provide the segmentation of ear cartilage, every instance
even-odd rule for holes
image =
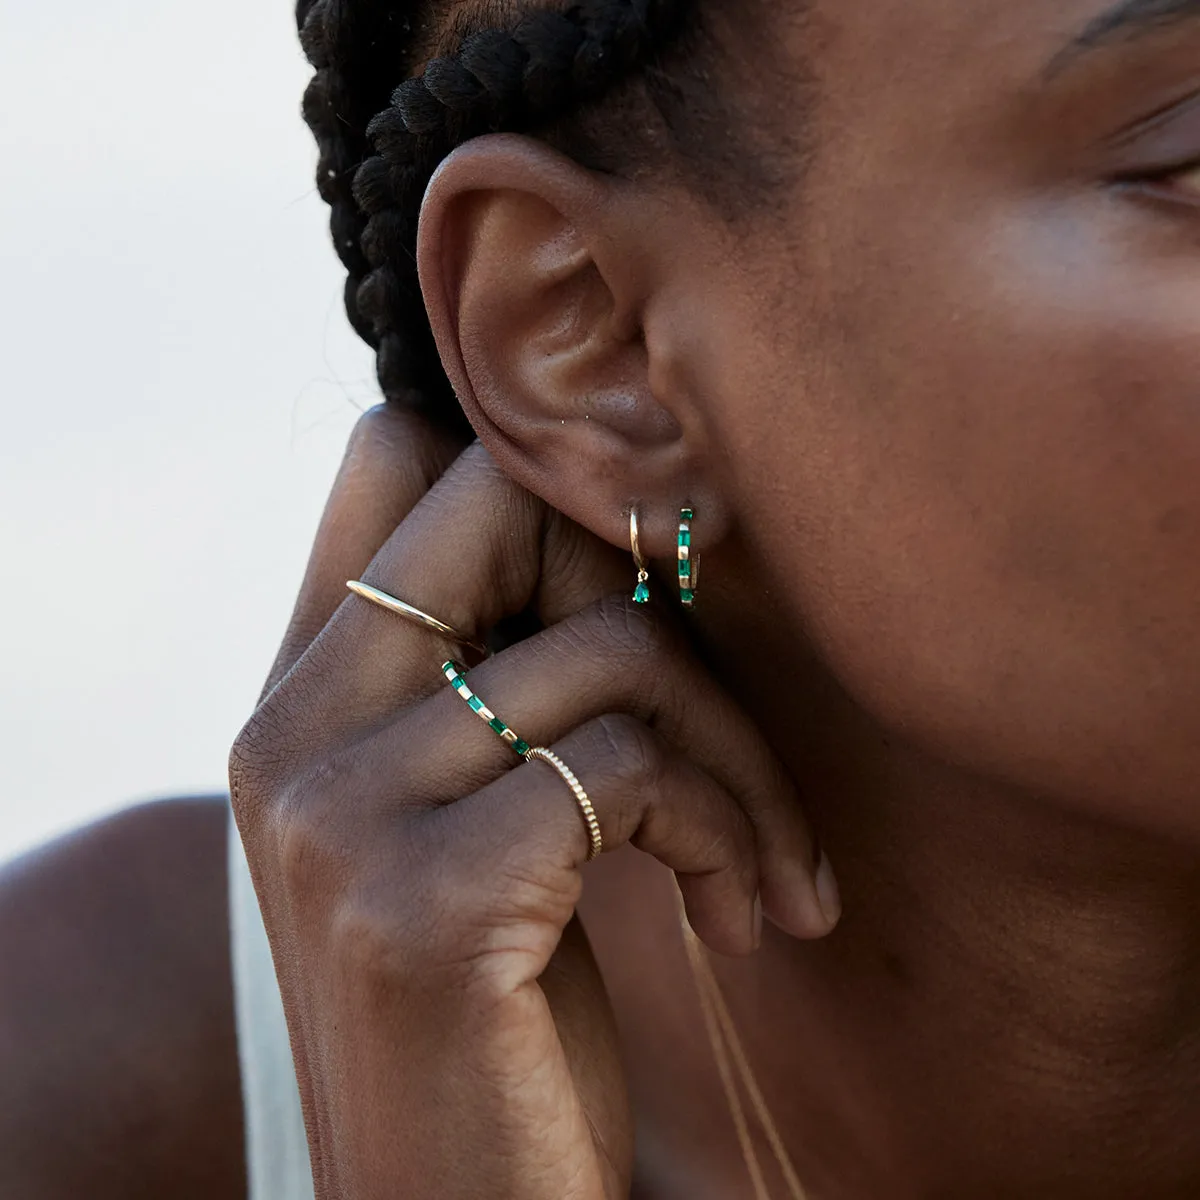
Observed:
[[[678,571],[681,603],[686,608],[690,609],[694,607],[700,566],[699,555],[692,552],[691,543],[691,523],[695,518],[694,510],[690,508],[681,508],[678,536]]]

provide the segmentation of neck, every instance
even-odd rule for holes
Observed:
[[[779,674],[807,682],[803,735],[797,736],[795,704],[783,706],[740,666],[757,660],[747,647],[722,645],[715,652],[719,667],[774,741],[806,796],[810,816],[837,871],[846,905],[842,925],[829,941],[808,947],[772,931],[754,961],[718,963],[721,979],[767,1096],[814,1200],[943,1196],[1163,1197],[1200,1194],[1200,863],[1196,850],[1079,815],[1087,810],[1021,794],[937,762],[879,730],[809,663]]]

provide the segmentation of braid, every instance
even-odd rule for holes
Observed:
[[[692,0],[580,0],[563,9],[534,9],[503,26],[461,33],[462,15],[455,11],[451,53],[430,58],[419,75],[408,78],[422,55],[435,47],[435,0],[298,0],[296,12],[303,49],[317,71],[304,96],[303,113],[319,144],[318,190],[331,208],[331,229],[336,250],[347,269],[346,308],[353,327],[376,350],[379,381],[386,400],[423,408],[445,424],[468,431],[441,367],[419,288],[415,258],[417,223],[424,190],[437,164],[460,143],[486,132],[528,130],[557,122],[600,98],[662,52],[680,29]]]

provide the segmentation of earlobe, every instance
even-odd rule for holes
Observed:
[[[716,534],[723,506],[702,474],[697,420],[687,410],[688,396],[662,393],[662,371],[654,371],[655,342],[646,336],[644,314],[662,280],[646,207],[632,204],[628,186],[581,167],[540,142],[513,135],[497,135],[472,141],[445,160],[429,186],[422,214],[417,256],[423,292],[445,369],[477,434],[507,474],[616,546],[627,545],[629,508],[635,502],[642,504],[644,546],[648,557],[674,556],[677,514],[688,501],[710,514],[704,529]]]

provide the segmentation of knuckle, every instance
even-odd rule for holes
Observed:
[[[582,876],[564,858],[560,837],[546,828],[532,828],[518,841],[482,839],[471,815],[450,805],[422,815],[418,843],[411,848],[417,867],[410,894],[409,935],[425,973],[475,986],[482,974],[497,979],[518,961],[550,960],[562,929],[573,915],[582,891]]]
[[[353,846],[343,814],[353,810],[340,800],[352,792],[352,765],[335,755],[302,765],[293,749],[277,737],[270,714],[259,709],[235,742],[229,762],[233,808],[251,861],[291,896],[302,899],[323,890],[331,879],[346,876]]]
[[[337,907],[332,919],[330,931],[333,958],[338,970],[366,986],[369,991],[388,991],[417,966],[404,922],[395,913],[361,897],[345,898]]]
[[[493,914],[481,908],[479,878],[465,874],[460,863],[451,860],[410,828],[387,868],[341,888],[330,919],[331,952],[338,969],[365,987],[367,994],[392,994],[407,981],[434,991],[465,980],[483,953],[495,923]]]
[[[350,460],[394,459],[398,447],[407,447],[412,441],[418,441],[424,425],[420,417],[414,412],[383,402],[368,408],[356,421],[348,443],[347,456]]]
[[[336,657],[341,651],[319,643],[261,700],[234,740],[229,755],[229,771],[235,810],[260,807],[264,797],[289,785],[292,780],[313,770],[312,763],[316,756],[334,743],[336,732],[322,715],[319,703],[321,673],[337,669]]]
[[[354,793],[352,766],[336,754],[317,761],[277,791],[275,808],[276,848],[278,867],[289,891],[296,895],[304,895],[315,889],[323,891],[349,877],[354,857],[354,840],[345,815],[354,809],[344,801]]]
[[[478,504],[482,498],[488,503],[509,507],[518,502],[521,494],[501,471],[482,444],[476,441],[467,447],[437,480],[436,485],[430,489],[427,506],[431,508],[451,509],[456,506]]]
[[[445,998],[461,981],[442,964],[449,956],[445,948],[446,937],[433,921],[420,915],[419,906],[397,895],[398,889],[361,890],[343,896],[333,909],[328,928],[329,948],[327,961],[337,977],[353,988],[357,1002],[394,1018],[398,1004],[420,995],[427,1001],[432,997]]]
[[[308,699],[308,687],[288,679],[276,686],[260,700],[239,736],[239,741],[244,739],[251,751],[256,751],[273,761],[286,757],[305,741],[302,731]]]
[[[583,628],[585,638],[593,649],[598,648],[615,661],[623,671],[633,670],[639,676],[652,671],[673,648],[674,644],[670,629],[661,616],[638,605],[622,594],[603,597],[585,614]]]
[[[741,810],[734,806],[727,810],[724,824],[710,833],[708,844],[703,847],[703,858],[722,869],[731,869],[740,877],[749,877],[757,874],[757,863],[754,853],[755,843],[753,829],[745,815]]]
[[[607,753],[611,759],[614,778],[622,794],[651,792],[659,787],[666,764],[661,745],[647,726],[632,716],[617,713],[604,715],[596,719],[597,734],[603,739]]]
[[[414,500],[428,491],[461,449],[461,441],[441,427],[435,426],[420,412],[385,402],[371,407],[357,420],[349,441],[344,469],[352,475],[361,470],[373,478],[382,472],[394,478],[393,491],[399,495],[411,496]]]
[[[275,853],[278,871],[290,895],[303,895],[311,889],[315,877],[319,875],[327,857],[326,843],[327,835],[326,823],[314,804],[298,801],[293,795],[276,821]]]
[[[660,651],[664,641],[662,623],[654,613],[646,611],[623,595],[606,597],[598,604],[598,615],[602,626],[611,638],[628,652],[636,654],[653,654]]]
[[[289,723],[281,711],[281,706],[274,694],[259,704],[235,738],[229,753],[228,767],[233,808],[240,824],[258,819],[274,794],[288,774],[292,761],[293,748],[289,730]]]

